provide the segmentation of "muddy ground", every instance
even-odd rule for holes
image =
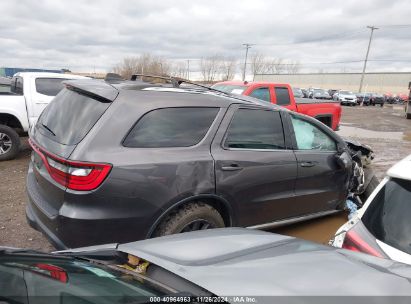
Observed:
[[[373,169],[378,177],[382,178],[386,170],[393,164],[402,158],[411,153],[411,120],[404,119],[404,110],[402,106],[387,106],[383,108],[377,107],[344,107],[340,135],[354,138],[371,146],[375,151],[376,157],[373,164]],[[41,234],[28,226],[25,217],[25,179],[30,151],[25,139],[21,151],[17,159],[0,163],[0,246],[9,246],[29,248],[46,251],[54,249]],[[340,225],[346,221],[346,214],[338,214],[328,217],[273,230],[275,232],[295,236],[322,243],[326,243]]]

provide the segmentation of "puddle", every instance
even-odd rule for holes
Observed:
[[[278,228],[270,230],[270,231],[281,234],[292,236],[319,243],[327,244],[329,240],[333,237],[338,228],[348,221],[347,213],[343,212],[338,214],[308,221],[300,223],[285,227]]]
[[[374,131],[356,127],[349,126],[345,126],[341,125],[339,131],[337,131],[338,134],[343,137],[361,138],[368,139],[382,139],[401,140],[405,139],[406,140],[410,140],[411,134],[407,134],[405,137],[403,132],[392,132]]]

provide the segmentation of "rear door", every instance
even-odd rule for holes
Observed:
[[[232,205],[237,215],[235,225],[250,226],[269,222],[287,217],[292,213],[294,194],[294,188],[297,171],[296,159],[285,138],[280,112],[273,110],[232,105],[228,111],[217,133],[212,145],[212,155],[215,161],[216,181],[216,190],[217,194],[227,199]]]
[[[324,129],[326,128],[315,121],[299,115],[289,114],[290,129],[293,134],[292,138],[294,142],[294,149],[298,164],[298,172],[295,190],[298,202],[300,214],[313,213],[333,209],[335,209],[337,205],[345,200],[347,193],[347,187],[348,173],[343,169],[339,167],[336,160],[337,150],[337,141]]]
[[[35,145],[40,149],[41,153],[34,151],[32,154],[32,166],[29,170],[29,176],[27,180],[27,187],[30,187],[33,193],[35,192],[38,198],[38,202],[41,202],[43,210],[49,217],[56,216],[60,207],[63,202],[64,194],[66,188],[55,180],[49,172],[48,166],[53,166],[57,168],[61,165],[61,160],[67,159],[73,151],[77,145],[87,134],[111,104],[110,102],[98,100],[71,90],[64,89],[45,110],[32,130],[30,136]]]

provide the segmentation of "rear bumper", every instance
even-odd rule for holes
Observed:
[[[102,212],[96,208],[84,208],[65,202],[57,213],[53,215],[47,212],[45,199],[39,193],[33,172],[29,170],[27,178],[27,193],[28,199],[26,209],[26,217],[30,226],[43,233],[50,242],[58,249],[63,249],[110,243],[122,243],[139,240],[146,238],[149,230],[153,221],[151,217],[130,215],[130,217],[121,217],[114,207],[109,211]],[[87,201],[83,201],[85,206]]]

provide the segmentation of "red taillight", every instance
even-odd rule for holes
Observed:
[[[40,263],[35,265],[36,267],[39,271],[38,272],[44,275],[50,276],[50,277],[63,283],[67,283],[68,281],[68,276],[66,271],[60,267],[54,265],[48,264],[44,264]]]
[[[377,250],[372,247],[361,238],[355,231],[351,230],[347,232],[343,243],[342,248],[358,252],[366,253],[374,256],[383,258],[383,257]]]
[[[112,167],[110,164],[103,164],[83,162],[71,161],[63,159],[43,150],[39,147],[29,138],[29,142],[34,151],[41,157],[51,177],[60,184],[72,190],[85,191],[95,190],[104,180],[108,175]]]

